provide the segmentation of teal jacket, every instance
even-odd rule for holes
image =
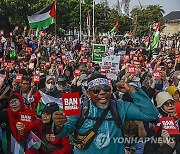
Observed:
[[[104,121],[99,129],[97,133],[97,135],[94,140],[88,148],[89,149],[83,150],[81,151],[75,148],[74,151],[75,154],[124,154],[124,147],[122,135],[122,131],[116,125],[114,121],[104,120]],[[130,94],[132,98],[134,103],[126,102],[119,100],[117,102],[117,108],[122,121],[123,127],[127,121],[132,120],[147,121],[151,121],[157,119],[158,115],[158,111],[152,103],[151,101],[141,88],[137,88],[137,92]],[[74,131],[79,117],[77,116],[70,116],[72,117],[68,117],[68,120],[64,125],[61,131],[57,136],[61,137],[66,136],[70,136],[71,139],[71,133]],[[94,117],[100,117],[103,111],[104,110],[97,107],[91,102],[90,103],[89,116]],[[95,123],[95,121],[88,119],[87,118],[79,131],[80,134],[86,132],[92,128]],[[110,111],[109,111],[106,117],[107,118],[112,118]]]

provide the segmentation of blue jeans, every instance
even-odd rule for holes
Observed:
[[[125,146],[127,146],[134,149],[135,150],[135,154],[143,154],[144,148],[145,143],[132,143],[127,145]]]

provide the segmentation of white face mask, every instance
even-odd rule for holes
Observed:
[[[36,74],[39,74],[40,72],[41,71],[36,71]]]
[[[55,86],[55,85],[50,84],[46,84],[46,88],[51,91],[54,90]]]

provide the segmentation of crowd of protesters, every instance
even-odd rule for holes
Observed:
[[[91,42],[89,38],[81,41],[62,38],[48,34],[37,37],[32,34],[25,35],[26,31],[21,35],[17,35],[16,30],[10,35],[6,35],[0,34],[0,73],[1,77],[0,86],[0,125],[1,153],[12,153],[12,135],[24,149],[25,153],[51,153],[55,154],[82,153],[103,153],[107,154],[111,152],[123,154],[124,152],[128,154],[134,153],[139,154],[165,154],[180,153],[180,134],[172,135],[160,125],[159,117],[173,117],[176,123],[178,129],[180,129],[180,118],[176,112],[175,103],[180,103],[180,37],[175,37],[165,36],[160,39],[158,48],[148,51],[143,43],[144,38],[139,39],[134,37],[117,39],[117,38],[100,36],[96,38],[96,42]],[[110,121],[102,123],[102,128],[106,137],[110,136],[111,141],[100,141],[94,139],[89,147],[84,150],[77,150],[77,148],[68,136],[72,133],[77,120],[74,116],[67,119],[65,115],[55,112],[62,108],[61,99],[61,93],[79,92],[82,100],[93,99],[93,95],[98,94],[103,96],[100,102],[104,99],[108,99],[102,92],[110,94],[111,99],[117,101],[117,108],[122,121],[123,128],[110,128],[115,124]],[[117,74],[117,80],[112,80],[111,85],[96,88],[97,84],[91,85],[96,79],[103,78],[103,82],[99,81],[99,84],[106,85],[106,77],[101,75],[101,64],[92,62],[92,44],[106,44],[106,52],[104,56],[109,55],[120,55],[120,65]],[[165,138],[172,137],[173,142],[153,143],[149,142],[127,143],[117,145],[112,143],[112,134],[116,134],[116,137],[130,137],[134,138],[159,137]],[[43,142],[40,148],[27,148],[26,145],[28,135],[32,130]],[[30,123],[24,124],[20,121],[19,112],[24,112],[31,115],[32,118]],[[103,114],[105,112],[96,112],[92,104],[90,114],[95,116]],[[91,122],[85,122],[81,133],[88,130],[87,128],[92,127]],[[34,81],[33,74],[39,74],[40,80],[38,84]],[[129,66],[133,66],[137,69],[135,73],[129,72]],[[17,79],[18,74],[24,74],[19,82]],[[80,70],[79,74],[75,75],[76,68]],[[158,69],[158,76],[153,75]],[[87,58],[87,62],[83,62],[83,58]],[[107,135],[106,128],[111,132]],[[63,118],[58,124],[58,118]],[[105,110],[102,106],[94,105]],[[53,119],[53,112],[57,113]],[[82,51],[82,46],[86,48]],[[120,131],[115,130],[120,129]]]

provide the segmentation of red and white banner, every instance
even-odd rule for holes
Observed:
[[[155,71],[154,73],[153,71],[153,75],[156,79],[160,79],[161,77],[161,75],[159,71]]]
[[[159,118],[159,120],[161,123],[163,129],[167,130],[170,135],[173,135],[180,134],[179,130],[173,117],[161,117],[163,118]]]
[[[60,56],[62,57],[62,61],[65,61],[66,60],[66,56],[67,55],[63,54]]]
[[[27,124],[31,123],[33,121],[33,117],[31,113],[19,112],[20,122],[21,122],[26,125]]]
[[[16,74],[16,81],[17,83],[21,83],[23,75],[24,74]]]
[[[33,74],[33,80],[35,84],[40,84],[40,74]]]
[[[83,65],[84,64],[87,64],[88,60],[85,56],[82,60]]]
[[[152,68],[151,65],[151,63],[147,63],[146,66],[147,69]]]
[[[85,46],[81,46],[81,51],[84,52],[86,51],[86,47]]]
[[[82,69],[79,68],[75,69],[74,74],[74,76],[80,76],[81,72],[81,70]]]
[[[136,67],[134,66],[128,66],[128,72],[131,74],[135,75],[136,73]]]
[[[64,114],[68,116],[72,116],[79,115],[81,114],[80,105],[80,97],[79,92],[74,92],[70,93],[62,93],[62,97],[63,109]]]

